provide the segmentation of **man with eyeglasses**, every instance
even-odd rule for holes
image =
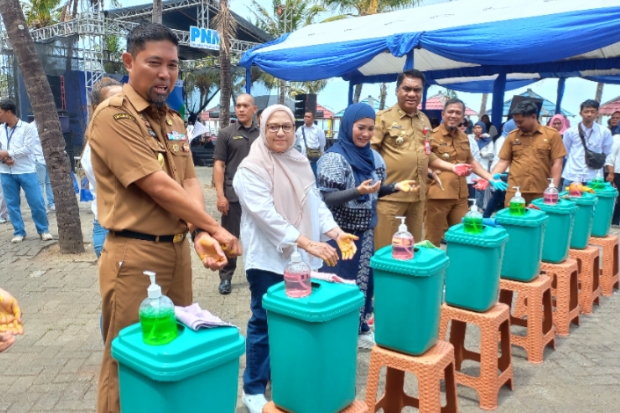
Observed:
[[[382,156],[386,164],[387,177],[385,184],[395,183],[405,180],[414,180],[421,186],[417,192],[399,192],[380,198],[377,204],[378,222],[375,231],[375,250],[390,244],[393,234],[397,232],[400,221],[394,218],[398,216],[405,216],[408,229],[417,241],[422,239],[422,229],[427,188],[426,180],[429,166],[436,170],[455,171],[456,165],[441,160],[431,150],[431,124],[426,115],[418,110],[424,88],[425,78],[424,74],[418,70],[410,70],[398,75],[396,92],[397,104],[383,111],[378,112],[371,147]]]
[[[238,238],[240,233],[241,207],[237,196],[232,185],[234,176],[240,163],[248,155],[251,144],[259,137],[259,127],[253,120],[254,114],[257,110],[254,99],[250,94],[242,94],[237,97],[235,105],[235,112],[238,122],[229,125],[219,131],[214,151],[214,181],[217,196],[216,203],[217,208],[221,215],[221,225],[234,236]],[[218,292],[223,295],[230,294],[232,289],[231,280],[236,268],[237,258],[228,258],[228,263],[219,271],[220,281]]]

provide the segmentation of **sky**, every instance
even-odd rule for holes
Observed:
[[[579,105],[583,100],[595,98],[596,83],[578,78],[567,79],[562,108],[575,114],[579,113]],[[334,78],[329,81],[327,87],[318,94],[318,103],[334,112],[337,112],[347,107],[348,82]],[[506,92],[504,100],[508,100],[513,96],[524,92],[529,88],[546,99],[556,101],[558,79],[545,79],[526,87]],[[250,0],[229,0],[231,9],[251,22],[254,18],[249,8],[253,1]],[[457,92],[458,97],[464,101],[466,105],[476,112],[480,110],[482,95],[461,92]],[[605,85],[601,104],[620,96],[620,85]],[[380,84],[365,84],[362,89],[361,99],[371,95],[378,99]],[[388,85],[388,95],[386,101],[387,106],[396,104],[395,83]],[[148,3],[144,0],[119,0],[123,6],[130,6]],[[441,91],[445,92],[445,89],[437,86],[432,86],[427,93],[429,97]],[[256,0],[259,4],[269,9],[272,4],[272,0]],[[421,5],[427,5],[444,2],[449,0],[423,0]],[[319,15],[319,21],[330,16],[330,12]],[[491,107],[492,95],[488,96],[487,110]],[[213,102],[218,102],[220,97],[216,96]],[[272,94],[277,95],[278,91],[273,89]]]

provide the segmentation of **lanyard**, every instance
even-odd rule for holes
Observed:
[[[19,122],[14,126],[16,127],[12,128],[11,132],[9,135],[8,127],[6,123],[5,124],[5,130],[7,137],[7,150],[11,149],[10,148],[10,143],[13,135],[18,126]]]

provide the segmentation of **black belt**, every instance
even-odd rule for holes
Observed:
[[[175,242],[175,243],[183,241],[186,237],[186,233],[179,234],[173,235],[166,235],[158,236],[147,234],[126,230],[122,231],[111,231],[112,235],[123,237],[141,240],[155,242]]]

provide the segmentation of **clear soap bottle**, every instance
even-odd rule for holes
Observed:
[[[294,251],[291,255],[291,259],[284,271],[285,292],[288,297],[295,298],[305,297],[311,294],[312,291],[311,286],[310,268],[302,259],[301,255],[298,251],[297,244],[294,244]]]
[[[409,260],[414,258],[414,245],[415,241],[413,235],[409,232],[405,223],[405,217],[396,217],[397,219],[401,219],[401,224],[399,225],[399,229],[397,233],[393,235],[392,242],[392,258],[400,260]]]
[[[510,215],[521,216],[525,215],[526,211],[525,212],[526,203],[520,191],[520,187],[516,186],[518,187],[514,187],[516,190],[515,196],[511,200],[509,205],[509,209]]]
[[[141,304],[139,310],[139,317],[143,335],[143,340],[145,344],[157,346],[169,343],[175,339],[178,335],[174,304],[168,297],[162,294],[161,287],[155,283],[155,273],[150,271],[144,271],[144,275],[150,276],[151,281],[151,285],[147,288],[148,296]]]
[[[548,188],[544,190],[543,196],[543,200],[544,204],[549,205],[557,205],[559,198],[559,194],[557,189],[554,184],[553,179],[554,178],[547,178],[550,182]]]
[[[470,211],[465,215],[464,220],[464,232],[472,234],[478,234],[482,233],[483,229],[483,216],[478,210],[475,199],[470,199],[470,201],[473,201],[473,205],[470,207]]]

